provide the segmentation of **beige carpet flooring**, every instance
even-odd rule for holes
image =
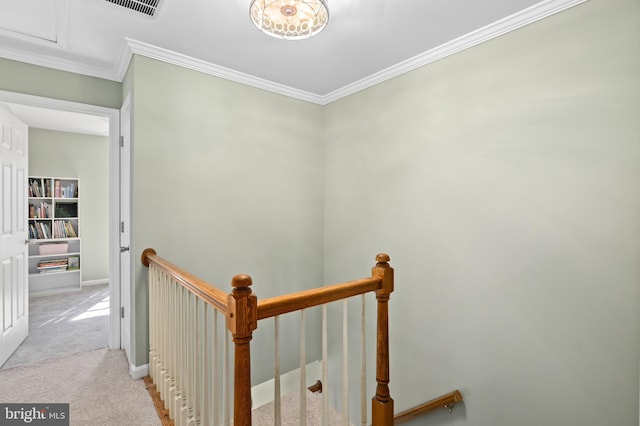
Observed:
[[[109,319],[109,293],[108,284],[83,287],[82,291],[48,296],[29,297],[29,335],[0,369],[4,370],[15,367],[29,365],[43,360],[57,358],[85,351],[108,347]]]
[[[299,390],[282,396],[281,403],[281,426],[300,426],[300,407]],[[307,402],[306,423],[309,426],[322,426],[322,395],[313,393],[306,391]],[[273,401],[260,407],[253,409],[252,414],[252,426],[270,426],[274,425],[274,410]],[[342,416],[334,410],[330,410],[329,415],[329,425],[343,425]]]
[[[81,292],[30,298],[30,331],[27,339],[0,369],[0,403],[70,403],[70,426],[153,426],[162,424],[143,381],[130,378],[124,352],[107,350],[108,342],[109,294],[107,285],[85,287]],[[293,392],[282,397],[282,426],[295,426],[300,424],[299,393]],[[321,406],[321,395],[307,392],[307,426],[322,425]],[[272,402],[254,410],[252,414],[254,426],[270,426],[274,424],[273,406]],[[330,425],[342,424],[340,415],[332,410],[330,414]]]
[[[142,380],[133,380],[129,374],[126,358],[123,351],[105,349],[83,352],[61,358],[43,361],[27,366],[0,371],[0,401],[6,403],[70,403],[70,426],[159,426],[161,423]]]

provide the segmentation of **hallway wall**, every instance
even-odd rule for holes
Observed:
[[[326,185],[325,279],[329,282],[370,269],[376,252],[387,251],[396,270],[396,291],[391,300],[391,388],[397,412],[458,388],[466,400],[451,416],[444,410],[411,424],[494,426],[570,426],[637,426],[640,331],[640,78],[640,3],[632,0],[593,0],[326,106]]]
[[[133,245],[134,260],[146,247],[153,247],[159,254],[222,289],[229,289],[232,276],[242,273],[250,274],[254,280],[253,292],[262,298],[322,285],[323,243],[323,159],[321,107],[136,55],[123,87],[132,91],[133,131],[132,141]],[[135,359],[138,366],[147,362],[147,270],[135,261],[136,276],[135,293],[137,350]],[[268,321],[254,337],[254,346],[264,350],[273,344]],[[255,358],[253,379],[257,384],[272,375],[271,365]],[[292,365],[298,351],[283,348],[283,365]]]
[[[108,137],[81,134],[32,128],[28,131],[30,144],[29,157],[30,174],[38,176],[65,177],[79,178],[80,198],[79,203],[81,248],[82,248],[82,281],[106,281],[109,277],[109,200]]]

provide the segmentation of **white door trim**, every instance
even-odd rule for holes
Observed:
[[[109,117],[109,248],[110,308],[109,345],[110,349],[120,349],[121,345],[120,337],[120,287],[119,283],[120,267],[119,235],[120,199],[119,195],[120,189],[119,157],[120,113],[119,109],[110,108],[55,99],[0,90],[0,102],[18,103],[22,104],[66,111]]]

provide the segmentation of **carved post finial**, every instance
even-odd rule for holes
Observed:
[[[240,274],[233,277],[232,280],[231,284],[234,289],[243,289],[247,288],[253,284],[252,282],[252,278],[248,275],[244,274]]]
[[[378,266],[382,266],[379,264],[384,264],[389,262],[390,261],[390,257],[388,254],[384,253],[381,253],[376,256],[376,261],[378,264]]]

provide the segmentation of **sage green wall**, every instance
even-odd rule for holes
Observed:
[[[121,83],[117,82],[38,66],[0,58],[0,90],[81,103],[118,109],[122,106]]]
[[[323,284],[323,167],[322,108],[318,106],[139,56],[135,56],[127,85],[133,88],[132,186],[133,194],[133,253],[136,260],[144,248],[153,247],[162,256],[223,289],[230,288],[231,277],[240,273],[251,274],[254,282],[253,291],[260,297],[268,297]],[[135,264],[136,350],[134,357],[136,365],[147,363],[147,271],[139,262]],[[261,381],[273,372],[258,358],[254,370],[254,381]],[[272,335],[262,331],[254,337],[254,347],[259,351]],[[298,349],[287,351],[286,357],[295,357]]]
[[[638,425],[640,306],[640,3],[634,0],[592,0],[554,16],[449,57],[329,105],[325,110],[326,176],[325,278],[329,281],[361,272],[379,250],[388,252],[396,269],[396,291],[391,300],[391,387],[398,411],[458,388],[466,400],[451,416],[444,410],[429,417],[429,425],[520,426],[560,425],[565,426]],[[411,424],[425,424],[421,418]]]
[[[79,178],[79,202],[82,274],[83,281],[107,280],[109,276],[108,231],[109,194],[108,189],[108,137],[97,136],[30,128],[29,133],[29,174],[39,176]]]

